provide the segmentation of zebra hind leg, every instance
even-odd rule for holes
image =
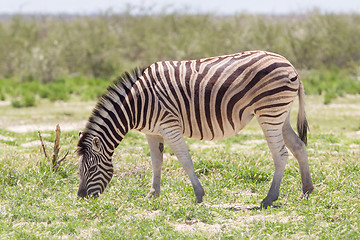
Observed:
[[[259,123],[263,131],[267,141],[268,146],[272,155],[275,167],[275,171],[271,185],[268,193],[261,203],[260,208],[266,208],[272,205],[272,203],[278,199],[279,195],[280,186],[285,167],[288,156],[288,153],[284,141],[282,131],[282,124],[274,124],[263,119],[258,118]]]
[[[146,135],[148,143],[150,150],[151,159],[152,163],[153,174],[152,181],[152,186],[150,191],[147,196],[147,198],[150,198],[154,196],[159,196],[160,194],[161,171],[163,160],[163,150],[164,146],[163,143],[164,141],[162,137],[157,135]]]
[[[285,122],[283,128],[283,134],[286,146],[287,146],[297,160],[299,165],[301,176],[303,195],[306,196],[313,191],[314,187],[313,188],[313,183],[311,177],[306,150],[306,146],[305,145],[296,134],[292,128],[289,121],[289,117]]]

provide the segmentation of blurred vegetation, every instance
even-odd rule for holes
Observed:
[[[274,16],[240,14],[232,16],[200,15],[190,15],[179,13],[160,15],[133,15],[128,13],[114,14],[110,13],[96,16],[25,16],[17,15],[0,23],[0,99],[11,97],[13,106],[30,106],[36,104],[37,98],[49,98],[53,100],[67,100],[73,94],[80,94],[83,99],[95,98],[104,90],[110,79],[137,66],[146,66],[158,60],[179,60],[213,56],[249,50],[260,49],[275,52],[287,57],[300,72],[307,92],[311,94],[323,94],[325,103],[337,96],[349,93],[354,94],[360,93],[360,15],[352,14],[320,14],[315,11],[302,15]]]

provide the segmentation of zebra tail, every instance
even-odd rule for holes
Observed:
[[[298,91],[299,101],[299,109],[297,119],[297,129],[299,136],[299,137],[307,146],[307,134],[308,128],[309,130],[308,123],[306,118],[305,107],[305,94],[303,86],[301,81],[300,80],[299,93]]]

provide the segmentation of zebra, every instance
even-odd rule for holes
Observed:
[[[278,199],[281,181],[288,156],[287,147],[298,161],[302,180],[302,194],[307,196],[314,189],[311,177],[306,150],[308,124],[305,113],[304,88],[297,72],[291,63],[281,55],[265,51],[247,51],[239,53],[193,60],[156,62],[144,69],[136,69],[131,73],[125,73],[116,81],[98,101],[86,125],[84,132],[80,133],[78,145],[80,183],[78,193],[80,197],[97,196],[103,192],[113,175],[112,155],[115,149],[130,130],[134,129],[145,134],[149,146],[153,172],[151,189],[147,197],[159,196],[164,142],[170,147],[191,180],[197,203],[202,203],[205,192],[196,174],[184,137],[202,140],[216,140],[228,138],[236,134],[248,124],[251,119],[255,116],[263,131],[275,165],[275,171],[268,194],[262,201],[260,207],[266,208]],[[292,128],[289,120],[291,107],[297,95],[299,99],[299,107],[297,122],[298,137]]]

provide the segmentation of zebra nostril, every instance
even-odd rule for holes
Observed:
[[[78,196],[82,198],[84,198],[88,195],[87,194],[86,190],[82,189],[79,189],[78,192]]]

